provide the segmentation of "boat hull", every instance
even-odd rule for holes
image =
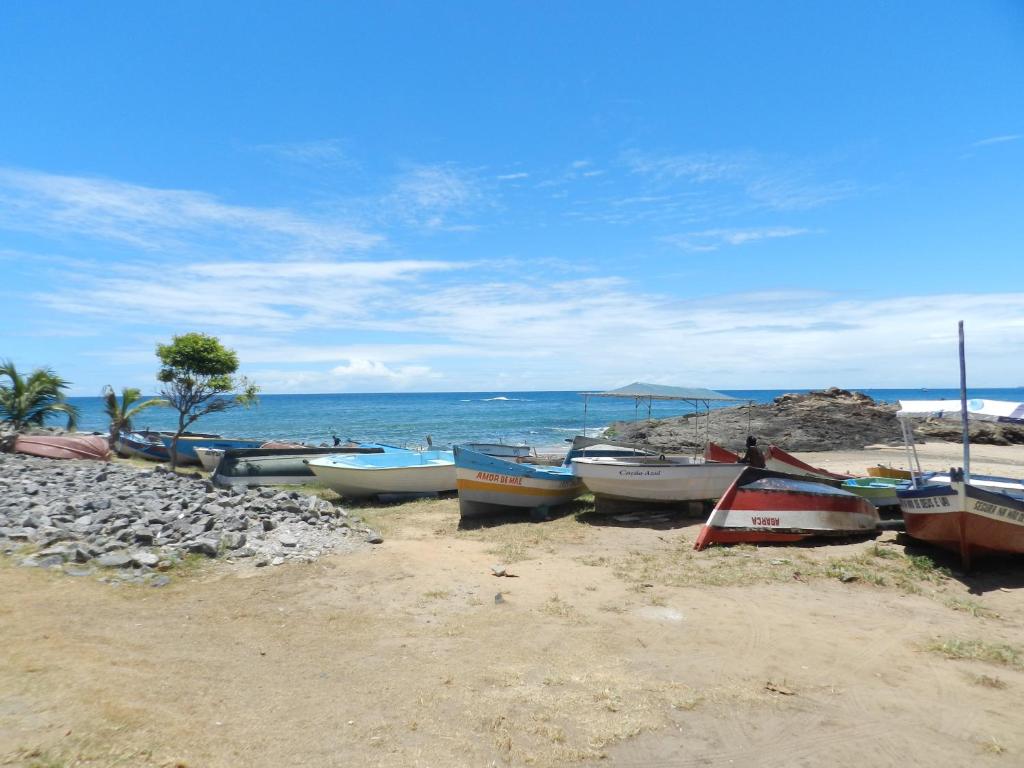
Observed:
[[[107,438],[102,436],[86,435],[18,435],[15,440],[14,447],[15,452],[44,458],[105,460],[109,458],[110,450]]]
[[[165,461],[169,459],[168,449],[164,446],[159,434],[139,432],[127,433],[122,431],[115,442],[115,449],[121,456],[141,458],[154,461]]]
[[[258,448],[264,441],[252,439],[239,439],[215,437],[201,437],[184,435],[178,440],[177,447],[178,464],[199,464],[200,461],[195,451],[196,447],[228,449]],[[174,435],[162,435],[161,439],[170,454]]]
[[[237,449],[226,450],[212,478],[213,483],[221,487],[235,486],[300,485],[316,482],[317,478],[307,462],[329,455],[377,453],[385,452],[379,447],[339,447],[320,447]]]
[[[355,498],[394,494],[433,494],[456,490],[457,484],[453,453],[449,451],[426,451],[420,452],[405,451],[359,456],[334,455],[310,461],[309,465],[319,481],[344,496]]]
[[[532,510],[560,505],[573,500],[583,491],[583,483],[568,468],[539,466],[515,463],[457,446],[454,451],[456,470],[456,481],[462,517],[474,517],[508,508]]]
[[[912,473],[908,470],[899,469],[879,465],[867,468],[867,475],[873,477],[879,477],[909,480],[912,478]]]
[[[701,550],[714,544],[749,543],[787,543],[820,536],[870,535],[877,530],[879,518],[877,509],[868,501],[827,481],[816,480],[801,476],[749,467],[738,477],[715,507],[698,537],[694,549]]]
[[[938,485],[898,491],[900,506],[909,536],[959,554],[965,568],[970,568],[973,558],[993,554],[1024,554],[1024,499],[955,481],[948,485]]]
[[[614,457],[583,457],[572,459],[573,473],[580,478],[587,489],[597,497],[617,500],[667,503],[719,499],[747,465],[718,463],[695,463],[682,459],[667,460],[655,457],[618,458]]]
[[[500,443],[467,443],[462,446],[471,451],[494,457],[510,459],[517,459],[529,457],[532,451],[531,447],[527,445],[511,445]]]
[[[852,478],[844,481],[843,488],[869,501],[877,507],[884,507],[899,506],[898,489],[909,487],[908,481],[892,478],[871,477],[867,478]]]
[[[210,448],[196,445],[193,449],[197,456],[202,467],[209,472],[214,472],[224,453],[224,449],[218,448]]]
[[[847,479],[851,476],[834,473],[822,468],[814,467],[804,462],[776,446],[769,446],[764,453],[765,469],[789,474],[832,479]],[[713,442],[709,442],[705,448],[705,460],[723,463],[736,463],[740,462],[740,456]]]

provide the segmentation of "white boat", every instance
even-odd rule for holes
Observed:
[[[566,503],[577,497],[583,490],[581,480],[573,474],[570,468],[561,466],[540,466],[506,460],[470,450],[463,446],[456,446],[454,450],[461,518],[474,517],[496,511],[545,509]]]
[[[514,445],[501,443],[475,442],[473,443],[466,443],[462,446],[471,451],[495,457],[507,459],[516,459],[525,458],[531,455],[532,449],[529,445],[523,444],[516,444]]]
[[[719,499],[748,465],[733,463],[719,463],[681,457],[640,457],[584,457],[572,459],[573,473],[581,479],[587,489],[597,497],[620,500],[656,502],[675,502]]]
[[[355,498],[392,494],[431,494],[456,490],[456,474],[453,452],[440,450],[414,451],[397,450],[392,452],[355,455],[336,454],[309,461],[309,466],[320,482],[344,496]]]
[[[194,450],[199,459],[200,463],[204,469],[210,472],[215,471],[217,466],[225,452],[224,448],[211,448],[196,446]]]

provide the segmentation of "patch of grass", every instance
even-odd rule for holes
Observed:
[[[955,597],[947,600],[946,605],[956,611],[964,612],[976,617],[983,618],[1000,618],[999,614],[982,605],[976,601],[966,598],[959,598]]]
[[[423,593],[423,598],[430,600],[436,600],[445,599],[451,596],[451,592],[448,590],[441,589],[439,590],[433,590]]]
[[[1007,667],[1024,670],[1024,651],[1017,647],[1008,644],[994,643],[976,639],[945,638],[933,641],[926,646],[926,650],[940,654],[950,659],[965,660],[974,660]]]
[[[1000,755],[1007,751],[1007,748],[1001,744],[993,737],[989,737],[989,739],[981,743],[982,750],[990,754]]]
[[[572,513],[548,521],[536,522],[516,518],[497,525],[455,531],[455,537],[463,539],[481,541],[491,545],[486,551],[505,564],[519,562],[555,552],[563,545],[583,542],[589,528],[580,523]]]
[[[572,605],[555,595],[547,600],[541,607],[541,611],[548,615],[564,619],[573,623],[581,623],[584,617]]]
[[[901,553],[888,547],[880,546],[876,541],[868,551],[871,556],[884,559],[898,559],[901,557]]]
[[[982,674],[971,677],[973,683],[982,687],[986,687],[1000,690],[1007,688],[1007,683],[1000,678]]]

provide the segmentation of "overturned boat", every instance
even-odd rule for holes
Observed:
[[[873,535],[879,523],[878,509],[864,498],[838,487],[837,482],[748,467],[736,479],[715,507],[697,538],[694,549],[701,550],[714,544],[751,543],[786,543],[821,536]]]
[[[571,467],[534,465],[505,460],[462,446],[454,446],[454,457],[461,518],[470,518],[511,509],[545,512],[548,508],[570,502],[583,491],[582,480],[574,475]]]
[[[15,439],[13,448],[14,452],[45,458],[68,459],[82,459],[105,460],[109,458],[110,452],[108,440],[104,435],[75,435],[19,434]]]
[[[835,473],[823,468],[811,466],[775,445],[770,445],[763,453],[765,461],[765,469],[797,475],[838,480],[850,479],[850,475]],[[709,461],[735,463],[740,461],[739,455],[713,442],[708,442],[705,451],[705,459]]]

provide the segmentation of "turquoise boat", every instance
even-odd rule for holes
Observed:
[[[898,490],[910,488],[910,482],[899,478],[877,477],[847,479],[843,483],[843,487],[847,490],[856,494],[869,501],[877,507],[894,506],[899,506]]]

